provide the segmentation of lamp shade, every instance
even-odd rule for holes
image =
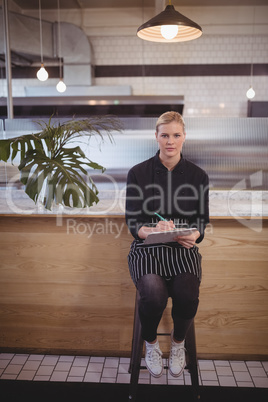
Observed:
[[[175,10],[173,5],[167,5],[164,11],[159,14],[142,25],[138,28],[137,32],[137,36],[143,39],[148,41],[169,43],[172,42],[178,42],[189,41],[197,38],[202,35],[202,28],[197,24],[191,20],[181,14]],[[178,29],[174,37],[168,39],[168,36],[164,37],[162,32],[160,28],[164,26],[178,26]]]

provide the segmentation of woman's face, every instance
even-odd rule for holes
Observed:
[[[155,133],[157,142],[158,142],[160,151],[160,156],[167,158],[173,157],[177,155],[179,156],[182,150],[182,147],[185,140],[185,134],[183,130],[183,125],[174,121],[170,123],[166,124],[162,124],[158,126],[158,132]]]

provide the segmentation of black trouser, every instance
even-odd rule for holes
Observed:
[[[198,278],[192,274],[188,273],[183,273],[169,279],[153,274],[148,274],[141,277],[137,283],[137,288],[140,294],[139,313],[142,329],[142,335],[143,339],[149,342],[153,342],[157,336],[157,329],[163,313],[167,305],[168,298],[172,297],[172,315],[174,327],[174,338],[179,341],[184,340],[188,329],[191,324],[193,319],[196,314],[199,302],[199,289],[200,283]]]

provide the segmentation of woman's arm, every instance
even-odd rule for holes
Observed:
[[[185,236],[179,236],[173,239],[176,241],[184,247],[188,249],[192,248],[195,244],[197,240],[200,236],[200,232],[197,230],[198,231],[194,231],[192,234]]]

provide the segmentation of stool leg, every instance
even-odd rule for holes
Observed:
[[[195,330],[194,321],[193,321],[187,333],[186,338],[186,348],[188,356],[188,362],[187,367],[189,370],[191,378],[193,394],[194,398],[196,401],[200,399],[199,390],[199,382],[198,377],[197,360],[196,347]]]
[[[129,371],[131,374],[130,380],[129,395],[129,400],[135,402],[136,400],[137,389],[139,377],[140,367],[142,355],[143,345],[144,342],[141,335],[141,325],[138,313],[138,308],[139,294],[137,290],[136,297],[134,320],[133,330],[132,347]]]

